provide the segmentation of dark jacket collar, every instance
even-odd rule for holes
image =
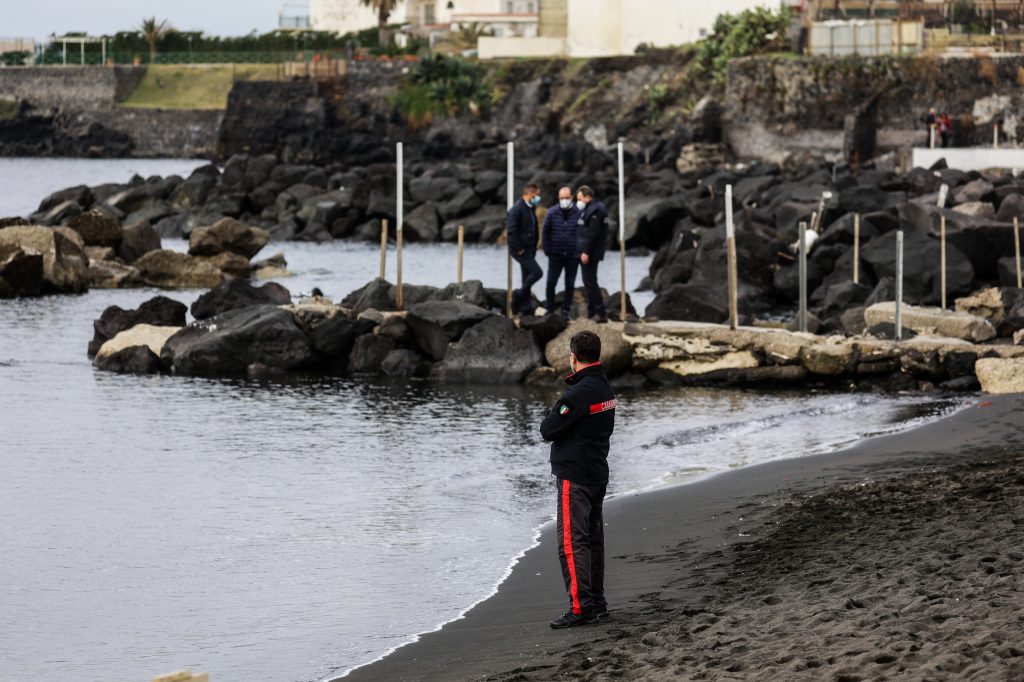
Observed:
[[[570,385],[574,384],[587,376],[596,375],[603,375],[603,369],[599,362],[593,365],[589,366],[569,375],[565,378],[565,382]]]

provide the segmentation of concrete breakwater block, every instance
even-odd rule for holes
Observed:
[[[962,312],[953,312],[935,308],[905,305],[901,306],[902,326],[920,334],[933,335],[949,338],[961,339],[978,343],[997,337],[997,331],[989,320]],[[883,323],[895,323],[895,302],[881,302],[868,307],[864,314],[868,327]]]
[[[983,392],[993,394],[1024,393],[1024,358],[980,358],[975,365],[975,371]]]

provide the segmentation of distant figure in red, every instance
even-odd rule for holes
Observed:
[[[936,121],[939,133],[941,137],[941,147],[945,148],[949,147],[952,131],[952,125],[950,117],[945,111],[938,116]]]

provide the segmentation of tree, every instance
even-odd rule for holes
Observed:
[[[476,49],[480,38],[484,36],[490,36],[494,34],[489,28],[477,22],[473,22],[466,25],[460,26],[457,32],[453,34],[451,40],[456,47],[463,50]]]
[[[165,20],[157,21],[155,16],[147,19],[143,19],[139,27],[141,33],[144,40],[148,43],[150,52],[150,63],[154,62],[157,52],[157,43],[175,30]]]
[[[383,47],[388,43],[388,32],[387,27],[390,16],[398,4],[398,0],[360,0],[361,5],[372,8],[378,13],[378,38],[380,46]]]

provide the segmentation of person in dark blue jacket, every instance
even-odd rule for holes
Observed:
[[[512,256],[520,266],[522,287],[513,292],[512,313],[521,315],[532,314],[533,310],[531,287],[542,278],[543,273],[536,261],[536,254],[538,238],[538,223],[536,215],[536,208],[540,201],[540,189],[538,185],[530,183],[524,187],[522,199],[514,203],[507,213],[508,246]]]
[[[577,193],[577,207],[582,213],[578,221],[578,249],[582,266],[582,279],[588,302],[588,317],[598,323],[607,323],[608,319],[605,305],[597,277],[599,263],[604,257],[607,246],[609,230],[609,222],[608,213],[603,203],[595,197],[594,191],[589,186],[581,186]]]
[[[570,313],[579,261],[579,253],[577,249],[577,224],[581,214],[572,198],[571,187],[562,187],[559,191],[559,203],[549,208],[545,218],[542,230],[542,244],[548,259],[548,266],[546,288],[546,307],[549,313],[555,313],[555,290],[560,276],[564,269],[565,292],[561,308],[561,314],[564,320],[569,321]]]

